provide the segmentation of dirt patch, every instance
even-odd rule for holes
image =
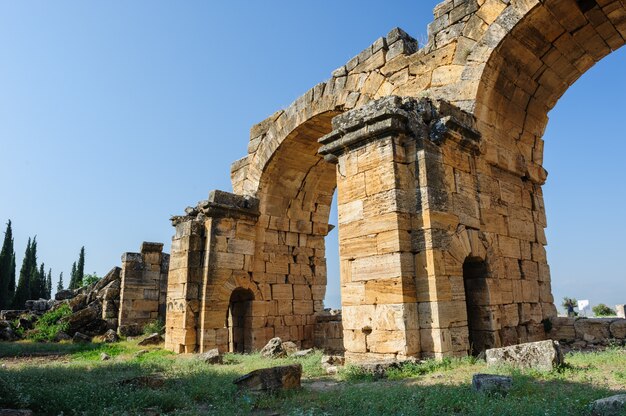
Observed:
[[[8,368],[29,365],[44,365],[52,363],[61,363],[63,364],[71,362],[71,357],[65,354],[51,353],[46,353],[44,354],[38,354],[6,357],[0,358],[0,368]]]

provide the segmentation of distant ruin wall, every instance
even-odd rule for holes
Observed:
[[[599,347],[604,347],[613,344],[626,345],[626,319],[618,318],[597,318],[569,317],[557,317],[550,320],[552,327],[547,333],[548,337],[574,349],[581,349]]]
[[[342,315],[340,310],[325,310],[316,316],[316,320],[314,334],[314,347],[329,353],[344,353],[343,334]]]
[[[140,333],[145,325],[160,318],[164,321],[166,310],[166,298],[169,262],[169,255],[162,252],[163,243],[153,243],[143,242],[140,253],[123,253],[122,261],[119,318],[119,333],[129,335]]]

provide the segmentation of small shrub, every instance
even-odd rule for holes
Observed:
[[[162,318],[159,318],[149,323],[144,326],[143,331],[144,335],[149,335],[155,333],[164,334],[165,332],[165,326],[164,322]]]
[[[71,308],[66,303],[59,308],[45,313],[36,323],[33,330],[27,332],[27,338],[37,342],[46,341],[53,341],[56,335],[60,332],[68,330],[69,324],[61,319],[72,314]]]
[[[82,281],[82,286],[88,286],[93,284],[99,281],[100,279],[95,272],[91,274],[85,274]]]
[[[596,317],[607,316],[615,316],[616,312],[605,304],[601,303],[593,307],[592,310],[594,314]]]

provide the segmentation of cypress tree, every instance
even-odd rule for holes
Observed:
[[[30,285],[32,265],[32,253],[33,253],[31,240],[29,237],[22,265],[20,270],[19,281],[18,281],[13,302],[13,307],[16,309],[21,309],[24,307],[25,301],[29,299],[30,295]]]
[[[11,304],[15,293],[16,287],[16,259],[15,252],[13,252],[11,263],[11,273],[9,281],[9,299],[11,300]]]
[[[77,276],[76,269],[76,263],[75,261],[72,265],[71,276],[70,278],[69,289],[76,289],[77,287],[76,274]]]
[[[78,287],[82,287],[83,283],[84,275],[85,255],[85,251],[84,246],[82,246],[80,251],[79,258],[77,265],[76,272],[77,276],[76,278]]]
[[[52,297],[51,293],[52,289],[52,273],[51,268],[50,268],[47,275],[46,282],[46,294],[45,298],[47,299],[51,299]]]
[[[63,272],[61,272],[59,278],[59,280],[57,286],[57,292],[64,290],[63,276]]]
[[[12,286],[11,282],[13,279],[13,287],[14,285],[14,279],[15,271],[10,269],[13,266],[15,253],[14,253],[11,221],[9,220],[6,228],[4,240],[0,254],[0,309],[7,309],[10,305],[13,297],[11,287]]]
[[[45,282],[46,276],[44,268],[44,263],[42,263],[37,271],[36,263],[31,273],[31,291],[29,299],[39,299],[45,297]]]

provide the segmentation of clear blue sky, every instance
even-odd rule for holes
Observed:
[[[375,1],[260,2],[72,1],[0,2],[0,221],[13,220],[18,269],[28,236],[37,235],[40,262],[67,277],[82,245],[87,249],[86,271],[101,275],[119,263],[122,252],[137,251],[142,241],[161,241],[169,248],[172,231],[168,218],[207,196],[210,189],[230,190],[229,164],[246,154],[249,127],[289,103],[392,28],[399,25],[423,43],[436,1],[395,1],[386,7]],[[545,190],[549,224],[549,254],[556,300],[565,295],[611,304],[626,302],[626,269],[621,262],[626,228],[624,219],[626,168],[622,162],[626,153],[626,135],[623,131],[625,87],[623,75],[626,58],[622,50],[606,59],[571,88],[553,112],[546,136],[546,166],[551,175]],[[328,241],[329,272],[328,305],[339,306],[336,231]]]

